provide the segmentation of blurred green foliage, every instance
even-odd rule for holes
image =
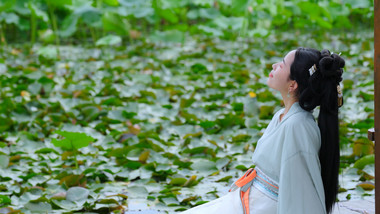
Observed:
[[[141,209],[141,201],[149,207],[167,212],[181,211],[217,198],[227,191],[230,183],[251,165],[251,155],[263,130],[282,105],[280,96],[267,88],[266,81],[273,63],[282,60],[285,52],[300,46],[328,49],[341,52],[346,61],[343,84],[344,104],[340,110],[340,144],[341,148],[339,201],[354,198],[374,197],[374,143],[367,140],[367,129],[374,125],[373,52],[373,0],[334,0],[328,1],[306,0],[117,0],[0,0],[0,213],[65,213],[72,212],[119,213]],[[257,113],[250,113],[246,110],[253,107],[246,100],[254,93],[257,97]]]
[[[200,33],[225,38],[248,37],[265,37],[274,32],[292,29],[324,31],[338,29],[350,29],[359,27],[371,27],[373,18],[373,0],[326,0],[322,1],[310,0],[211,0],[7,0],[0,3],[0,34],[2,43],[26,41],[36,42],[37,38],[42,42],[59,44],[62,39],[66,42],[79,42],[87,41],[95,43],[98,39],[110,33],[132,40],[141,37],[153,40],[176,41],[183,42],[184,33],[196,34]]]
[[[202,35],[187,36],[184,44],[162,42],[138,40],[130,44],[110,47],[121,42],[120,36],[111,34],[98,40],[97,45],[59,45],[59,58],[55,45],[29,44],[12,44],[0,46],[0,213],[67,213],[71,212],[120,213],[141,209],[141,204],[148,208],[171,213],[201,204],[223,195],[228,191],[230,184],[252,165],[252,155],[263,132],[273,116],[283,106],[281,95],[267,87],[266,83],[272,63],[281,61],[286,52],[300,46],[339,51],[347,62],[343,75],[343,85],[344,104],[340,109],[340,146],[341,150],[338,200],[362,198],[372,200],[374,196],[374,143],[367,139],[367,130],[374,125],[373,50],[373,34],[368,31],[353,31],[337,37],[330,32],[319,38],[311,32],[294,36],[294,32],[284,32],[270,35],[266,38],[239,38],[235,40],[212,38]],[[313,112],[318,116],[318,108]]]

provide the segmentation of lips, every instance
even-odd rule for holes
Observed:
[[[273,78],[273,74],[271,73],[270,72],[269,77]]]

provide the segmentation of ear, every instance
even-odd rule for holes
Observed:
[[[289,91],[294,92],[292,91],[296,91],[298,88],[298,83],[294,80],[292,80],[289,87]]]

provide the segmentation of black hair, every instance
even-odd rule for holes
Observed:
[[[340,159],[339,138],[338,101],[338,97],[337,86],[342,80],[343,67],[345,66],[345,61],[338,54],[332,54],[327,50],[319,51],[315,49],[301,47],[296,50],[294,61],[290,68],[290,79],[296,81],[298,85],[296,93],[300,106],[305,110],[309,111],[314,109],[315,107],[320,106],[320,110],[318,118],[318,124],[321,135],[321,147],[319,153],[319,158],[321,166],[321,175],[324,187],[326,211],[330,213],[337,197],[338,189],[338,179]],[[311,76],[309,70],[313,65],[317,66],[315,71]]]

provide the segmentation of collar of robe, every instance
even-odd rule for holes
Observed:
[[[283,108],[280,113],[276,119],[276,123],[277,125],[280,124],[284,123],[284,121],[286,121],[289,117],[298,112],[304,111],[306,110],[304,110],[300,107],[299,102],[294,102],[287,113],[283,116],[282,120],[280,122],[280,116],[284,111],[285,109]]]

